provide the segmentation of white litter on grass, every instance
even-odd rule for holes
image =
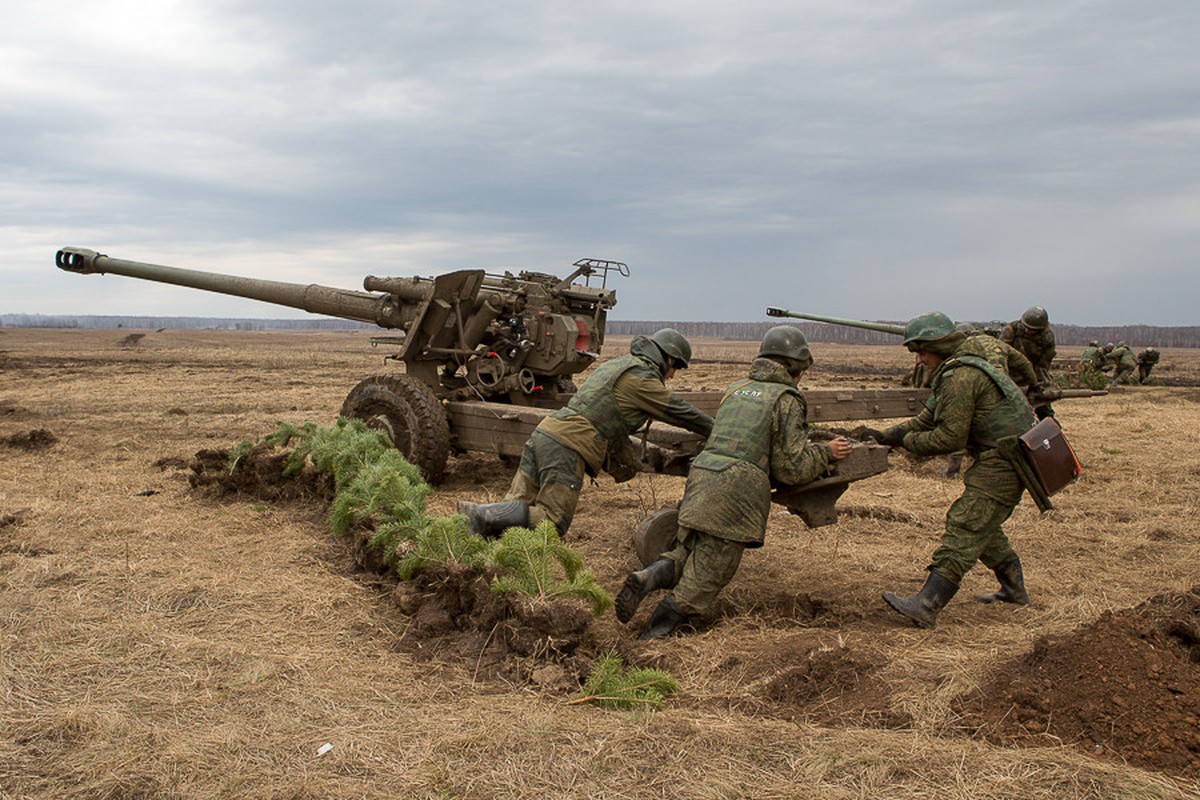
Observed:
[[[326,742],[317,749],[316,754],[318,757],[324,755],[333,749],[334,745],[332,743]]]

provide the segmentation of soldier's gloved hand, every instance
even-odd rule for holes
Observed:
[[[881,444],[893,447],[901,446],[903,438],[903,432],[895,433],[890,435],[882,431],[869,428],[864,428],[861,434],[861,438],[874,441]]]
[[[859,428],[852,432],[855,437],[862,441],[871,441],[879,443],[883,435],[881,431],[864,426]]]

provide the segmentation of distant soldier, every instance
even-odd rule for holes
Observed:
[[[1007,324],[1001,332],[1000,339],[1020,351],[1032,364],[1037,375],[1037,383],[1047,387],[1053,385],[1050,368],[1056,354],[1055,337],[1050,327],[1047,310],[1040,306],[1032,306],[1024,312],[1020,318]],[[1035,408],[1038,419],[1053,415],[1053,409],[1049,403],[1042,403]]]
[[[1103,351],[1098,341],[1092,340],[1082,352],[1080,359],[1081,367],[1089,367],[1097,371],[1102,371],[1105,359]]]
[[[1101,363],[1100,365],[1101,371],[1106,373],[1114,367],[1114,361],[1112,356],[1115,346],[1113,342],[1107,342],[1101,349]]]
[[[1106,369],[1107,359],[1103,349],[1098,341],[1092,340],[1081,353],[1078,374],[1080,381],[1085,385],[1098,387],[1101,381],[1106,381]]]
[[[648,594],[657,589],[672,589],[655,608],[640,639],[662,638],[672,633],[691,616],[705,614],[737,571],[744,549],[763,546],[773,487],[809,483],[824,474],[830,463],[844,458],[851,452],[852,444],[842,436],[822,443],[809,443],[805,400],[796,387],[799,377],[812,363],[811,353],[802,331],[792,326],[777,326],[766,331],[747,379],[737,381],[726,389],[707,443],[691,465],[679,511],[677,546],[643,569],[629,574],[615,601],[618,621],[627,623]]]
[[[1160,358],[1160,353],[1155,347],[1147,347],[1137,354],[1138,380],[1139,384],[1145,384],[1150,376],[1153,366],[1159,362]]]
[[[510,526],[534,526],[547,519],[554,523],[560,535],[565,535],[571,524],[586,474],[594,475],[606,470],[619,483],[637,475],[636,459],[629,437],[651,418],[707,436],[712,428],[712,418],[669,391],[664,384],[679,369],[687,368],[692,352],[688,340],[675,329],[664,328],[649,336],[635,336],[628,354],[599,365],[564,407],[544,418],[525,443],[519,467],[504,501],[487,504],[460,502],[458,511],[466,516],[471,531],[486,537],[497,537]]]
[[[1109,357],[1114,366],[1114,373],[1111,380],[1110,385],[1130,385],[1136,382],[1134,373],[1138,365],[1138,361],[1131,348],[1124,342],[1118,342]]]
[[[1000,591],[980,596],[982,602],[1002,601],[1022,605],[1029,604],[1021,563],[1001,527],[1022,497],[1024,485],[1017,471],[997,447],[997,441],[1023,433],[1035,424],[1035,416],[1023,393],[1009,377],[985,359],[963,351],[967,339],[943,313],[933,312],[914,317],[906,326],[904,344],[920,358],[932,372],[932,394],[918,416],[883,431],[869,431],[869,435],[881,443],[904,448],[920,456],[966,449],[975,459],[964,475],[965,492],[949,508],[940,545],[934,552],[925,583],[915,596],[901,597],[888,591],[883,597],[890,606],[922,628],[933,628],[940,610],[953,598],[964,575],[980,560],[993,571],[1000,583]]]

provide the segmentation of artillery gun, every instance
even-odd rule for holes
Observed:
[[[464,269],[429,278],[365,277],[362,291],[249,278],[113,258],[86,248],[61,248],[54,259],[60,269],[81,274],[108,273],[248,298],[397,330],[397,335],[372,337],[372,342],[399,348],[386,359],[404,363],[404,372],[366,377],[349,391],[339,413],[386,432],[395,447],[434,484],[441,482],[450,452],[488,452],[504,457],[518,457],[527,438],[545,416],[566,403],[574,389],[572,378],[595,362],[603,345],[607,312],[616,304],[616,292],[606,285],[611,272],[628,278],[630,268],[622,261],[579,259],[566,279],[530,270],[498,275]],[[887,471],[887,448],[861,443],[824,478],[776,493],[774,499],[814,527],[837,521],[835,503],[851,482]],[[640,433],[637,443],[644,471],[683,476],[704,442],[695,434],[664,425]],[[919,399],[906,395],[881,399],[877,391],[848,396],[840,392],[809,392],[809,420],[827,421],[875,418],[885,408],[906,414],[919,409]],[[716,413],[720,392],[687,392],[680,395],[708,413]]]
[[[786,317],[870,330],[897,336],[905,336],[905,326],[899,324],[867,321],[791,311],[783,308],[771,306],[765,309],[767,316],[776,317]],[[1106,390],[1073,389],[1047,385],[1038,387],[1026,393],[1032,404],[1047,403],[1059,400],[1102,396],[1108,394]],[[918,364],[908,379],[912,386],[926,387],[928,378]],[[978,332],[986,332],[985,328]]]
[[[778,307],[771,306],[766,308],[766,316],[795,318],[880,332],[900,336],[904,335],[904,325],[889,323],[868,321],[798,312]]]
[[[616,291],[607,286],[608,274],[630,275],[625,262],[581,258],[566,278],[530,271],[492,275],[482,270],[460,270],[429,278],[365,277],[362,292],[317,285],[256,279],[114,258],[89,249],[68,247],[57,251],[55,261],[60,269],[81,274],[108,273],[253,299],[324,315],[365,322],[400,331],[402,335],[375,337],[372,342],[397,346],[398,350],[387,358],[404,363],[404,373],[365,377],[345,398],[340,413],[385,431],[394,444],[435,483],[441,479],[451,446],[472,449],[469,442],[454,442],[449,428],[447,402],[480,401],[554,409],[565,403],[564,392],[574,391],[570,377],[589,367],[599,355],[605,333],[606,314],[616,303]]]

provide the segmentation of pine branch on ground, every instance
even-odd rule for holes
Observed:
[[[300,473],[306,464],[311,450],[311,441],[317,431],[317,425],[311,421],[298,428],[293,424],[282,421],[277,421],[277,427],[275,431],[263,437],[262,442],[281,448],[292,446],[292,450],[287,459],[283,473],[284,477],[290,477]]]
[[[639,708],[660,708],[667,695],[679,690],[679,684],[670,674],[662,670],[651,668],[633,668],[627,670],[621,657],[616,652],[610,652],[595,663],[577,697],[571,704],[591,703],[604,708],[623,710],[631,710]]]

